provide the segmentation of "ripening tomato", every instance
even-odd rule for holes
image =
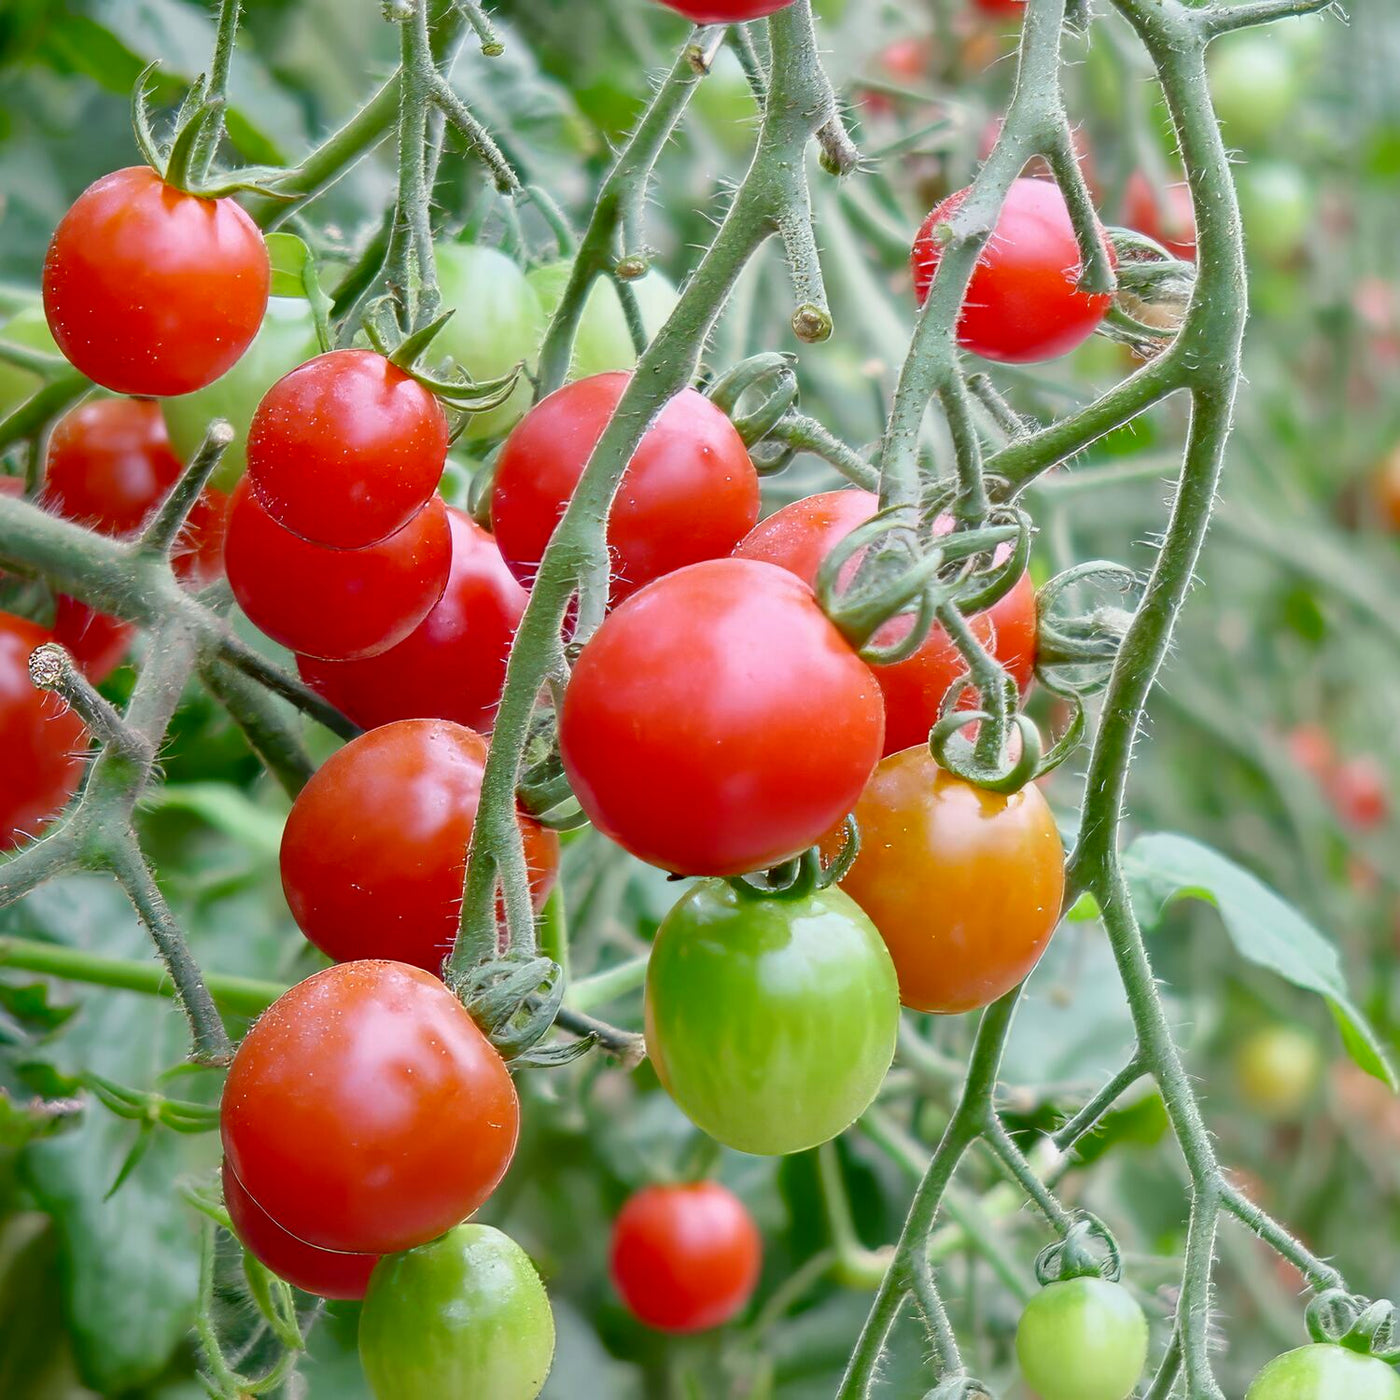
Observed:
[[[121,169],[98,180],[79,197],[59,222],[48,251],[43,274],[43,297],[49,326],[65,357],[97,383],[119,393],[156,396],[186,394],[213,382],[238,360],[258,332],[268,300],[271,268],[265,243],[253,220],[230,198],[206,199],[167,186],[153,170],[143,166]]]
[[[1255,1031],[1238,1046],[1234,1058],[1234,1068],[1237,1084],[1246,1103],[1263,1117],[1279,1120],[1296,1118],[1306,1105],[1318,1083],[1322,1066],[1317,1037],[1303,1028],[1286,1025],[1270,1025]]]
[[[428,1244],[385,1258],[373,1273],[359,1323],[359,1354],[375,1400],[468,1400],[535,1400],[544,1386],[554,1358],[555,1328],[547,1293],[529,1257],[512,1239],[490,1226],[466,1223]]]
[[[1181,259],[1192,260],[1196,253],[1196,235],[1194,211],[1190,189],[1185,183],[1172,183],[1159,192],[1143,171],[1136,170],[1129,176],[1124,193],[1124,218],[1127,225],[1154,240]]]
[[[872,493],[858,490],[841,490],[808,497],[785,506],[763,521],[735,548],[734,556],[776,564],[813,586],[823,559],[845,536],[876,513],[879,499]],[[900,662],[871,668],[885,698],[885,755],[926,741],[949,689],[967,670],[961,654],[942,626],[935,623],[917,652]],[[1027,571],[1001,600],[969,620],[972,631],[1005,667],[1023,693],[1031,683],[1035,667],[1037,620],[1034,585]],[[906,634],[912,620],[897,617],[877,633],[876,642],[887,646]],[[952,520],[940,520],[934,531],[939,534]],[[999,561],[1009,553],[1009,544],[997,552]]]
[[[293,915],[307,937],[333,959],[391,958],[437,974],[457,935],[466,858],[479,800],[488,743],[472,730],[444,720],[410,719],[384,725],[356,738],[327,759],[298,796],[285,825],[281,848],[282,883]],[[558,841],[554,832],[520,816],[535,908],[541,907],[557,875]]]
[[[1327,778],[1328,794],[1338,815],[1347,826],[1360,831],[1372,830],[1385,825],[1389,817],[1389,791],[1385,771],[1373,755],[1360,755],[1341,762]]]
[[[248,1252],[279,1277],[301,1289],[326,1298],[354,1300],[363,1298],[373,1269],[380,1255],[317,1249],[286,1231],[253,1200],[225,1160],[222,1169],[223,1197],[236,1238]]]
[[[87,732],[79,717],[54,694],[38,691],[29,678],[28,657],[38,647],[53,638],[36,623],[0,611],[0,851],[14,849],[40,833],[49,820],[61,810],[77,790],[83,774]]]
[[[1400,445],[1391,449],[1378,464],[1371,477],[1371,496],[1380,516],[1380,524],[1392,533],[1400,532]]]
[[[792,0],[661,0],[668,6],[698,25],[737,24],[768,16],[790,4]]]
[[[892,1061],[899,1018],[898,985],[889,955],[869,919],[838,889],[797,897],[764,898],[712,879],[696,885],[667,915],[653,942],[646,983],[645,1028],[647,1051],[662,1085],[691,1120],[716,1140],[740,1151],[774,1155],[804,1150],[834,1137],[848,1127],[874,1100]]]
[[[1361,1354],[1341,1345],[1323,1343],[1301,1347],[1274,1358],[1256,1375],[1245,1400],[1400,1400],[1400,1377],[1393,1367],[1376,1357]]]
[[[444,503],[436,497],[398,532],[376,545],[354,550],[332,549],[310,543],[275,523],[258,502],[244,479],[234,491],[228,511],[224,555],[225,568],[234,594],[249,619],[270,638],[301,654],[332,660],[354,660],[377,655],[404,640],[423,621],[444,591],[451,564],[451,537]]]
[[[428,1241],[467,1217],[491,1194],[510,1162],[518,1131],[518,1101],[505,1063],[458,1000],[437,978],[406,964],[379,960],[337,964],[290,988],[255,1022],[239,1046],[224,1085],[220,1128],[228,1166],[262,1209],[295,1237],[319,1248],[357,1253],[392,1253]]]
[[[842,886],[871,917],[892,953],[904,1005],[923,1012],[959,1013],[989,1004],[1023,980],[1039,960],[1059,920],[1064,890],[1064,853],[1052,813],[1039,788],[1032,784],[1009,796],[980,789],[939,767],[925,744],[884,758],[854,810],[861,837],[860,851]],[[840,834],[832,835],[828,848],[840,846]]]
[[[1078,289],[1081,261],[1075,233],[1062,192],[1054,182],[1022,177],[1013,182],[995,227],[972,274],[957,329],[962,347],[987,359],[1009,363],[1030,363],[1066,354],[1085,341],[1101,322],[1112,300],[1108,294],[1090,294]],[[969,192],[961,189],[940,204],[928,215],[915,240],[911,261],[919,305],[925,302],[942,254],[935,231],[954,216]]]
[[[678,873],[733,875],[769,866],[804,851],[849,812],[879,756],[883,740],[883,706],[872,674],[818,607],[810,588],[784,570],[749,560],[724,559],[697,564],[660,578],[612,612],[581,652],[566,691],[560,719],[560,748],[566,773],[583,810],[597,828],[642,859]]]
[[[984,14],[995,17],[1020,18],[1024,16],[1026,0],[975,0],[976,8]]]
[[[615,604],[653,580],[686,565],[726,555],[757,520],[760,501],[758,478],[738,431],[723,412],[692,388],[673,397],[652,422],[629,464],[609,514],[607,536],[614,569],[610,601]],[[517,577],[528,586],[533,582],[540,560],[595,447],[627,388],[630,375],[610,372],[567,385],[536,404],[510,436],[497,461],[491,504],[492,525],[500,550]]]
[[[717,1181],[704,1181],[681,1185],[654,1185],[633,1193],[616,1218],[612,1230],[610,1269],[613,1282],[630,1312],[645,1325],[670,1333],[690,1333],[709,1329],[730,1321],[745,1308],[758,1282],[762,1255],[762,1239],[750,1213],[740,1199]]]
[[[338,548],[360,548],[380,542],[407,524],[434,493],[445,464],[450,432],[445,413],[431,391],[375,351],[348,349],[325,353],[291,371],[269,389],[256,410],[247,436],[248,479],[263,508],[282,526],[312,543]]]
[[[1294,122],[1300,93],[1299,60],[1281,34],[1244,31],[1225,35],[1210,47],[1208,71],[1210,93],[1227,141],[1234,146],[1267,145]]]
[[[491,535],[450,505],[447,510],[453,553],[445,592],[421,624],[402,642],[375,657],[359,661],[329,662],[298,657],[298,670],[305,681],[362,727],[369,728],[406,718],[440,718],[485,732],[491,728],[503,686],[508,652],[528,597],[505,563]]]
[[[1096,1277],[1079,1277],[1047,1285],[1027,1303],[1017,1328],[1016,1347],[1023,1378],[1042,1400],[1126,1400],[1133,1393],[1148,1355],[1148,1324],[1142,1309],[1123,1285]]]
[[[52,638],[66,649],[87,678],[95,685],[100,685],[125,659],[136,630],[132,625],[112,616],[97,611],[81,601],[66,595],[59,595],[56,601]]]

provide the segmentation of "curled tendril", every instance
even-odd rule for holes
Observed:
[[[1054,771],[1081,745],[1087,731],[1088,721],[1083,696],[1077,690],[1063,690],[1048,686],[1051,691],[1072,706],[1070,722],[1042,758],[1035,774],[1037,779]]]
[[[1050,1244],[1035,1260],[1035,1272],[1038,1282],[1043,1286],[1080,1277],[1095,1277],[1116,1283],[1122,1275],[1121,1251],[1113,1234],[1100,1218],[1087,1211],[1079,1211],[1063,1240]],[[1102,1247],[1101,1253],[1091,1246],[1096,1239]]]
[[[741,895],[787,899],[807,898],[838,883],[847,874],[859,853],[860,840],[858,827],[853,816],[849,815],[844,819],[842,844],[829,864],[823,865],[820,846],[810,847],[800,855],[769,869],[734,877],[728,881]]]
[[[712,385],[709,391],[710,399],[731,418],[759,475],[771,475],[786,468],[797,451],[791,444],[770,437],[782,420],[797,407],[798,384],[794,368],[794,357],[784,353],[767,352],[742,361]],[[742,410],[740,404],[753,399],[758,400]]]
[[[1126,593],[1140,582],[1135,571],[1114,561],[1096,560],[1080,564],[1054,577],[1038,590],[1036,601],[1038,624],[1037,653],[1037,675],[1055,694],[1090,694],[1103,686],[1133,616],[1124,608],[1098,607],[1082,615],[1055,617],[1055,606],[1069,589],[1087,580],[1097,578],[1118,580],[1121,593]]]
[[[508,953],[476,966],[452,982],[452,989],[502,1056],[508,1060],[522,1057],[546,1035],[555,1020],[564,994],[564,979],[559,965],[547,957]]]
[[[950,1377],[924,1395],[924,1400],[995,1400],[994,1394],[985,1383],[970,1377]]]
[[[1400,1359],[1400,1339],[1395,1306],[1387,1300],[1372,1301],[1341,1288],[1333,1288],[1323,1292],[1311,1300],[1306,1311],[1306,1325],[1315,1342],[1337,1344],[1392,1364]]]
[[[1018,711],[1008,718],[1021,736],[1021,752],[1005,769],[992,768],[978,761],[974,745],[966,740],[955,742],[961,730],[975,723],[998,723],[997,717],[984,710],[956,710],[943,716],[934,726],[929,739],[930,752],[941,767],[977,787],[1004,794],[1011,794],[1019,791],[1042,772],[1042,745],[1038,729],[1028,716]],[[955,695],[963,686],[958,682],[949,692]]]
[[[1033,523],[1028,513],[1018,507],[1006,507],[995,509],[988,523],[1016,526],[1017,532],[1011,552],[1004,561],[996,563],[994,549],[992,566],[986,571],[972,574],[976,586],[963,587],[957,595],[957,605],[964,615],[983,611],[997,603],[1013,589],[1029,565],[1033,532]]]

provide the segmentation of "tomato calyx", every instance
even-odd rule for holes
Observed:
[[[593,1047],[596,1038],[588,1034],[572,1041],[545,1046],[540,1044],[554,1023],[561,1007],[565,988],[562,968],[548,957],[508,953],[477,965],[461,976],[451,976],[448,984],[497,1051],[513,1066],[561,1066],[579,1057]]]
[[[787,415],[797,409],[799,389],[795,369],[796,356],[784,352],[767,352],[750,357],[734,366],[708,389],[708,398],[732,420],[750,456],[755,469],[760,476],[775,474],[785,468],[796,454],[795,446],[780,440],[770,440],[770,436]],[[746,400],[751,406],[740,410]]]
[[[796,857],[768,869],[731,877],[726,882],[744,898],[796,900],[809,898],[814,894],[837,885],[848,873],[860,851],[860,833],[854,816],[847,814],[842,823],[842,845],[827,865],[822,863],[822,846],[812,846]]]
[[[1394,1305],[1387,1300],[1372,1301],[1364,1296],[1352,1294],[1340,1287],[1326,1290],[1311,1300],[1306,1310],[1305,1321],[1311,1336],[1316,1343],[1338,1345],[1393,1365],[1400,1361],[1400,1325]]]
[[[1037,1257],[1034,1268],[1037,1280],[1043,1287],[1077,1278],[1099,1278],[1111,1283],[1119,1282],[1122,1274],[1121,1251],[1113,1234],[1100,1218],[1087,1211],[1078,1211],[1063,1239],[1048,1246]]]
[[[1182,325],[1196,286],[1197,271],[1196,262],[1182,259],[1145,234],[1132,230],[1115,228],[1108,231],[1117,263],[1117,289],[1100,329],[1106,337],[1124,343],[1145,355],[1155,353],[1173,338]]]

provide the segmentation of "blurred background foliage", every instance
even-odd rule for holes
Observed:
[[[1243,396],[1215,532],[1139,753],[1130,802],[1139,830],[1178,832],[1226,853],[1281,893],[1338,947],[1355,1000],[1394,1048],[1400,897],[1391,796],[1400,756],[1400,240],[1400,11],[1388,0],[1355,0],[1350,18],[1293,22],[1218,45],[1212,75],[1227,137],[1238,152],[1254,302]],[[197,1219],[171,1185],[213,1167],[218,1145],[114,1118],[83,1097],[78,1072],[212,1102],[215,1075],[166,1077],[181,1055],[181,1025],[163,1002],[6,976],[0,990],[0,1395],[15,1400],[183,1400],[200,1394],[189,1337],[197,1268]],[[782,1285],[832,1241],[813,1153],[775,1162],[725,1152],[718,1168],[756,1212],[767,1242],[764,1282],[747,1322],[687,1342],[664,1341],[629,1321],[605,1279],[608,1222],[630,1189],[696,1165],[701,1144],[645,1068],[629,1078],[592,1057],[572,1068],[523,1074],[526,1134],[513,1171],[484,1214],[522,1242],[545,1273],[559,1321],[560,1355],[546,1394],[559,1400],[743,1396],[830,1397],[870,1296],[828,1275],[794,1297]],[[911,232],[935,199],[967,181],[1010,88],[1016,25],[981,16],[971,0],[817,1],[825,52],[867,160],[852,181],[816,180],[817,224],[838,334],[798,353],[804,408],[855,445],[875,440],[915,316],[904,264]],[[1345,1057],[1325,1005],[1244,958],[1208,901],[1166,910],[1150,941],[1222,1152],[1272,1210],[1373,1295],[1400,1294],[1400,1104]],[[96,176],[137,159],[126,114],[132,81],[158,59],[157,97],[173,102],[210,52],[210,8],[196,0],[5,0],[0,12],[0,289],[7,311],[33,302],[47,236],[72,198]],[[453,79],[529,181],[546,187],[580,225],[609,154],[687,33],[683,20],[645,0],[505,0],[495,13],[507,51],[492,61],[467,46]],[[293,979],[318,965],[286,914],[275,859],[284,803],[220,711],[191,693],[164,754],[168,783],[144,812],[145,840],[201,962],[220,971]],[[250,0],[232,91],[231,137],[249,160],[292,163],[392,70],[394,37],[373,0]],[[1132,1034],[1103,935],[1092,917],[1066,923],[1029,989],[1003,1074],[1010,1119],[1029,1143],[1122,1062]],[[1149,567],[1184,427],[1170,402],[1034,489],[1039,576],[1097,556]],[[1128,1277],[1160,1314],[1176,1275],[1187,1206],[1159,1104],[1139,1092],[1083,1148],[1061,1190],[1111,1221],[1126,1251]],[[970,1367],[1020,1400],[1008,1343],[1044,1232],[984,1158],[972,1159],[953,1198],[960,1218],[935,1238]],[[1128,176],[1179,179],[1165,115],[1128,28],[1102,13],[1089,40],[1071,40],[1068,88],[1106,223],[1123,223]],[[682,282],[745,162],[757,113],[736,60],[724,52],[660,166],[646,229],[660,269]],[[873,1249],[894,1239],[920,1159],[945,1117],[972,1026],[965,1017],[926,1026],[935,1053],[896,1067],[902,1154],[853,1131],[837,1149],[859,1236]],[[568,843],[565,876],[579,974],[640,951],[677,892],[658,875],[586,833]],[[1303,1338],[1297,1276],[1227,1222],[1221,1237],[1221,1373],[1232,1396],[1260,1361]],[[115,886],[87,877],[49,886],[0,916],[0,931],[144,957],[145,940]],[[548,229],[503,207],[473,162],[452,152],[436,191],[445,225],[529,264],[555,256]],[[706,358],[718,370],[759,349],[792,349],[788,292],[773,247],[747,272]],[[1020,410],[1047,419],[1085,401],[1131,367],[1131,351],[1098,339],[1068,361],[993,374]],[[394,184],[387,148],[360,165],[306,212],[309,236],[323,253],[350,252],[379,225]],[[334,1304],[289,1394],[359,1400],[353,1305]],[[889,1395],[922,1394],[922,1340],[913,1326],[897,1331],[885,1373]],[[774,504],[836,483],[818,463],[803,461],[765,484]],[[1279,914],[1246,883],[1235,891],[1261,947]],[[225,1325],[260,1345],[226,1258]],[[1078,805],[1073,762],[1050,789],[1068,827]],[[639,1025],[636,995],[608,1014]],[[113,1199],[104,1199],[136,1147],[139,1156]],[[1033,711],[1048,726],[1061,719],[1043,696]]]

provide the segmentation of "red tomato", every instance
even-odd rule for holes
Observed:
[[[228,513],[224,560],[230,585],[243,611],[267,636],[294,651],[321,659],[354,660],[379,654],[405,639],[425,618],[444,591],[451,563],[451,538],[444,503],[436,497],[402,529],[380,544],[357,550],[332,549],[307,542],[276,523],[259,504],[244,479],[234,491]]]
[[[222,1170],[223,1195],[234,1233],[245,1249],[276,1275],[304,1291],[332,1299],[358,1300],[364,1297],[372,1271],[380,1256],[374,1254],[338,1252],[315,1248],[286,1231],[253,1200],[225,1160]]]
[[[1024,16],[1026,0],[974,0],[976,8],[984,14],[995,17],[1014,17],[1019,18]]]
[[[36,689],[29,678],[28,657],[39,646],[53,639],[43,628],[24,619],[0,611],[0,851],[14,849],[40,833],[47,822],[61,810],[77,790],[82,777],[88,735],[79,717],[54,695]]]
[[[269,257],[260,231],[232,198],[203,199],[166,185],[149,167],[121,169],[98,180],[81,195],[60,221],[48,251],[42,281],[47,322],[62,352],[79,370],[108,389],[127,394],[162,396],[189,393],[216,380],[240,358],[261,326],[270,287]]]
[[[1161,204],[1152,183],[1142,171],[1136,170],[1129,176],[1124,193],[1124,219],[1127,226],[1151,238],[1181,259],[1192,260],[1196,253],[1196,236],[1194,212],[1190,190],[1185,183],[1170,184],[1161,193]]]
[[[85,603],[66,595],[58,595],[53,630],[55,641],[64,646],[92,684],[101,684],[125,659],[136,629],[132,625],[93,609]]]
[[[959,1013],[989,1004],[1023,980],[1037,964],[1059,920],[1064,889],[1064,853],[1053,816],[1039,788],[1033,784],[1010,796],[979,789],[939,767],[924,744],[884,759],[854,810],[861,837],[860,852],[841,886],[866,911],[886,942],[898,973],[902,1003],[915,1011]],[[835,833],[826,844],[834,851],[843,839]]]
[[[1087,185],[1093,195],[1098,197],[1097,174],[1091,150],[1082,130],[1077,127],[1072,130],[1072,141],[1078,163]],[[985,161],[992,152],[1004,126],[1005,116],[995,116],[987,121],[979,138],[978,161]],[[1029,178],[1055,179],[1050,166],[1044,157],[1036,156],[1029,162],[1022,173]]]
[[[486,740],[468,728],[443,720],[409,718],[373,729],[334,753],[309,781],[290,810],[281,845],[281,878],[288,903],[299,926],[322,951],[338,961],[387,956],[438,974],[458,931],[466,853],[472,836],[487,748]],[[520,816],[535,908],[541,907],[558,873],[558,841],[554,832]]]
[[[803,499],[780,509],[757,526],[735,549],[735,556],[776,564],[813,585],[824,556],[842,539],[876,512],[879,500],[872,492],[840,490]],[[948,690],[967,670],[960,653],[941,625],[935,624],[916,653],[899,663],[871,668],[885,698],[885,755],[926,741]],[[1023,692],[1030,686],[1035,664],[1037,622],[1034,585],[1027,571],[1004,598],[970,620],[973,633],[997,656]],[[884,645],[898,640],[912,624],[906,619],[892,619],[876,637]],[[964,703],[973,705],[975,697],[970,693]]]
[[[642,1323],[666,1332],[691,1333],[718,1326],[734,1318],[746,1306],[758,1281],[763,1241],[745,1205],[719,1182],[704,1181],[686,1185],[659,1185],[641,1189],[628,1200],[613,1225],[610,1262],[613,1281],[629,1311]]]
[[[445,414],[432,393],[377,352],[353,349],[329,352],[304,363],[275,383],[262,399],[250,424],[247,445],[248,477],[259,501],[273,519],[305,540],[336,548],[359,548],[379,542],[404,526],[433,496],[445,463],[450,434]]]
[[[1346,825],[1358,830],[1372,830],[1385,824],[1389,816],[1389,799],[1388,784],[1382,767],[1372,755],[1364,755],[1341,762],[1329,776],[1327,786],[1333,804],[1339,816]]]
[[[1337,753],[1335,745],[1327,729],[1321,723],[1301,723],[1289,732],[1286,739],[1288,751],[1293,761],[1299,768],[1317,781],[1321,783],[1337,764]]]
[[[608,518],[608,542],[613,561],[612,604],[617,603],[654,579],[686,565],[726,555],[759,518],[759,481],[739,434],[725,414],[697,391],[685,389],[666,404],[643,438],[628,467]],[[598,374],[563,387],[536,405],[513,431],[498,460],[492,498],[492,524],[498,546],[515,575],[527,586],[532,583],[544,550],[595,447],[628,385],[628,373]]]
[[[223,557],[231,500],[227,494],[213,487],[206,487],[191,509],[176,547],[173,560],[176,573],[189,587],[196,589],[205,587],[222,577],[224,572]]]
[[[786,6],[792,0],[661,0],[668,6],[698,25],[728,24],[741,23],[770,15]]]
[[[491,536],[454,507],[447,508],[452,548],[451,568],[444,594],[417,629],[403,641],[378,656],[361,661],[327,662],[299,656],[297,668],[305,681],[362,727],[369,728],[406,718],[441,718],[484,731],[491,727],[502,690],[508,652],[528,597],[505,563]]]
[[[879,756],[883,740],[883,704],[871,673],[818,607],[810,588],[784,570],[750,560],[724,559],[693,565],[657,580],[618,608],[583,648],[566,691],[560,722],[560,747],[566,772],[583,809],[595,826],[642,860],[682,874],[732,875],[773,865],[811,846],[850,810]]]
[[[1082,263],[1064,196],[1054,182],[1022,177],[1013,182],[997,224],[973,272],[959,322],[959,340],[964,348],[987,359],[1010,363],[1027,363],[1052,358],[1072,351],[1095,331],[1112,301],[1108,294],[1091,295],[1076,288]],[[918,302],[924,304],[942,254],[935,237],[935,228],[951,219],[968,195],[963,189],[942,202],[929,214],[916,237],[911,260]]]
[[[318,1248],[356,1253],[395,1253],[432,1239],[474,1212],[494,1190],[510,1162],[518,1131],[518,1103],[505,1063],[443,982],[418,969],[390,961],[364,961],[333,966],[292,987],[254,1023],[237,1050],[222,1093],[221,1132],[227,1164],[259,1206],[289,1233]]]

